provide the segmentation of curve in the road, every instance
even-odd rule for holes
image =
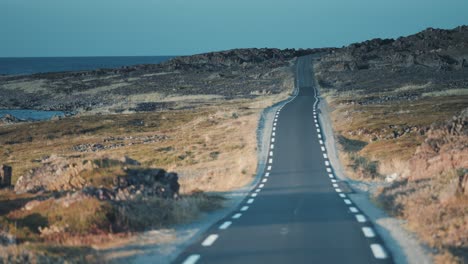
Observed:
[[[312,70],[312,56],[298,58],[296,76],[299,93],[277,110],[273,124],[266,169],[261,180],[235,211],[209,229],[201,239],[189,247],[176,259],[175,263],[191,264],[198,263],[391,263],[392,259],[368,219],[340,187],[340,183],[335,177],[328,156],[318,117],[317,105],[318,101]]]

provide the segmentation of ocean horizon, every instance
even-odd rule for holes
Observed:
[[[75,71],[92,70],[107,68],[119,68],[125,66],[129,66],[141,64],[158,64],[168,60],[177,56],[89,56],[85,57],[6,57],[0,58],[0,75],[25,75],[38,73]]]

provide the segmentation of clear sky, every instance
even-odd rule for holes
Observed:
[[[340,47],[351,43],[378,37],[396,37],[415,33],[428,27],[451,28],[468,23],[468,0],[233,0],[229,1],[225,0],[0,0],[0,57],[57,56],[179,55],[183,55],[235,48],[257,47],[300,48],[333,46]]]

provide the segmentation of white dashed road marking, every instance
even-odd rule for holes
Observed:
[[[349,205],[353,203],[348,199],[344,199],[345,204]]]
[[[355,216],[357,221],[361,223],[366,222],[366,219],[364,215],[358,214],[356,215]]]
[[[269,172],[271,170],[271,166],[268,166],[267,169]]]
[[[255,197],[259,194],[257,193],[253,193],[252,192],[251,197]]]
[[[327,172],[332,172],[331,168],[327,168],[327,170],[326,168]]]
[[[363,227],[362,230],[365,236],[365,237],[370,238],[371,238],[375,237],[375,233],[372,228],[368,227]]]
[[[274,149],[274,144],[271,144],[270,149]]]
[[[270,164],[274,161],[270,158],[269,161]]]
[[[344,194],[340,194],[338,195],[342,198],[346,198],[346,195]]]
[[[232,223],[231,221],[227,221],[223,223],[219,228],[219,229],[224,230],[228,228]]]
[[[323,151],[325,151],[325,147],[322,146],[321,149]]]
[[[328,158],[327,154],[323,154],[323,156],[325,159],[329,159]]]
[[[353,213],[358,213],[358,209],[355,207],[349,207],[349,210]]]
[[[339,193],[343,192],[342,191],[340,188],[336,188],[335,191]]]
[[[338,184],[333,184],[332,183],[333,187],[338,188]]]
[[[182,264],[194,264],[200,259],[200,255],[196,254],[192,254],[194,255],[190,255]]]
[[[263,183],[267,182],[268,179],[266,178],[262,180],[262,184]]]
[[[252,204],[254,201],[254,199],[250,199],[247,201],[248,204]]]
[[[319,140],[319,143],[322,145],[325,143],[321,140]]]
[[[273,127],[273,131],[276,131],[276,127]]]
[[[216,234],[212,234],[210,235],[202,242],[202,246],[206,247],[210,246],[216,241],[219,236]]]
[[[317,133],[320,133],[320,129],[317,129]]]
[[[242,211],[247,211],[249,208],[249,206],[244,206],[239,210]]]
[[[370,246],[375,258],[380,259],[385,259],[387,258],[387,254],[384,249],[380,244],[371,244]]]
[[[273,131],[272,136],[275,136],[275,132],[274,133]]]
[[[240,213],[238,213],[234,215],[231,217],[234,219],[238,219],[243,215]]]
[[[331,174],[327,175],[331,178],[334,178],[333,174]]]
[[[327,166],[331,166],[330,165],[329,161],[325,161],[325,165]]]
[[[273,137],[271,140],[271,142],[275,142],[275,138]]]
[[[260,184],[259,187],[259,188],[263,188],[264,186],[264,184]]]

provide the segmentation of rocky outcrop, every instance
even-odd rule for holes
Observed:
[[[451,30],[445,30],[429,28],[419,33],[409,36],[396,39],[375,39],[353,44],[343,48],[332,51],[329,55],[323,56],[315,66],[315,71],[318,77],[318,82],[324,88],[332,88],[340,90],[349,90],[358,89],[371,90],[400,87],[405,84],[416,84],[429,81],[440,88],[446,88],[457,87],[464,88],[468,87],[468,26],[461,26]]]
[[[95,168],[92,162],[72,162],[64,157],[52,156],[43,160],[42,161],[42,166],[33,170],[29,171],[26,175],[20,176],[16,183],[14,188],[17,193],[48,191],[80,190],[87,184],[86,180],[79,175],[84,171],[91,170]]]
[[[0,165],[0,188],[10,187],[11,185],[12,171],[12,167],[7,165]]]
[[[462,169],[468,169],[468,107],[459,115],[444,123],[432,125],[427,133],[427,137],[425,141],[417,150],[414,156],[409,162],[409,169],[411,172],[410,179],[414,180],[424,178],[429,178],[451,170]],[[466,189],[466,178],[461,178],[459,183],[464,190]]]
[[[178,182],[178,174],[171,172],[167,172],[161,169],[153,169],[141,168],[138,162],[127,157],[123,157],[119,159],[103,158],[90,161],[89,160],[69,159],[64,157],[52,156],[42,161],[42,166],[32,170],[19,178],[15,186],[15,191],[18,193],[48,191],[56,192],[71,191],[75,191],[104,200],[120,201],[129,200],[142,199],[149,197],[172,198],[177,198],[180,186]],[[85,177],[84,174],[93,175],[93,171],[110,167],[114,167],[122,169],[126,175],[110,175],[106,177],[113,182],[104,186],[93,184],[92,177]],[[34,206],[34,204],[27,204],[26,207]]]
[[[10,124],[14,124],[22,121],[12,115],[8,114],[6,114],[1,117],[0,118],[0,125]]]

